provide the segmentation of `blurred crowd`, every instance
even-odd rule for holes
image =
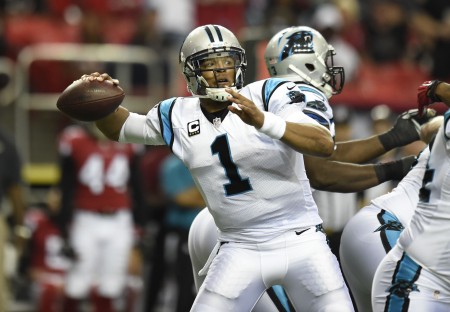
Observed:
[[[280,29],[293,25],[309,25],[320,31],[337,52],[335,63],[346,68],[346,85],[343,92],[332,99],[338,141],[360,138],[381,132],[392,125],[398,113],[415,106],[416,87],[429,78],[450,81],[450,1],[444,0],[191,0],[0,0],[0,57],[15,63],[24,47],[44,43],[114,44],[145,47],[157,52],[162,70],[163,93],[161,99],[175,95],[187,94],[186,86],[178,70],[178,52],[183,39],[196,26],[206,24],[221,24],[237,34],[247,52],[249,66],[246,82],[268,77],[261,54],[268,39]],[[133,238],[122,257],[127,259],[123,272],[125,276],[120,295],[112,297],[111,307],[121,311],[186,311],[194,299],[194,288],[187,249],[187,235],[190,223],[203,205],[202,200],[194,195],[192,182],[166,148],[152,147],[142,151],[136,151],[137,165],[140,180],[129,195],[131,199],[128,207],[133,217]],[[6,269],[0,275],[0,289],[9,289],[9,300],[0,299],[0,311],[60,311],[64,301],[65,278],[73,260],[67,252],[72,243],[66,232],[67,220],[61,221],[59,210],[65,206],[63,185],[58,181],[45,187],[46,196],[40,201],[29,200],[25,190],[33,187],[20,177],[20,155],[10,138],[15,134],[5,128],[6,137],[0,136],[0,183],[0,215],[4,216],[10,227],[0,227],[0,266]],[[339,215],[327,210],[320,211],[328,235],[336,234],[338,244],[341,231],[349,218],[361,207],[372,199],[392,188],[394,184],[388,183],[360,194],[314,194],[319,207],[336,207],[326,202],[340,203]],[[30,68],[30,91],[60,93],[72,79],[66,69],[54,64],[42,63]],[[91,306],[107,307],[94,277],[88,294],[82,298],[81,307],[87,309]],[[147,81],[136,67],[130,86],[138,90]],[[406,155],[416,154],[421,147],[410,145],[396,152]],[[84,125],[76,125],[84,129],[102,149],[103,144]],[[0,89],[9,79],[0,74]],[[71,121],[64,119],[61,128],[71,127]],[[71,69],[81,75],[86,68]],[[402,155],[388,155],[382,161]],[[6,106],[4,102],[0,107],[0,116]],[[2,274],[8,287],[2,287]],[[113,231],[106,234],[115,240]],[[136,198],[135,193],[143,194],[143,198]],[[102,212],[102,217],[110,217],[107,212]],[[62,143],[59,137],[54,146]]]

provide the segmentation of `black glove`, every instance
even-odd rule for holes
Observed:
[[[420,139],[420,126],[432,118],[436,116],[436,111],[432,109],[428,109],[425,115],[419,117],[419,113],[418,109],[411,109],[398,116],[394,125],[390,130],[380,135],[379,134],[379,139],[383,146],[386,152],[394,148],[404,146]]]
[[[60,254],[70,260],[75,261],[79,258],[78,257],[75,251],[71,245],[67,240],[63,240],[63,245],[60,251]]]
[[[416,156],[406,156],[401,159],[384,163],[380,163],[375,166],[375,170],[380,184],[386,181],[394,180],[399,181],[409,172],[412,167],[416,164],[417,160]]]

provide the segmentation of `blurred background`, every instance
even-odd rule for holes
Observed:
[[[345,67],[346,82],[343,92],[331,99],[332,106],[336,108],[338,122],[346,126],[346,139],[362,138],[376,133],[381,120],[391,125],[398,114],[416,106],[416,89],[424,81],[430,79],[450,80],[450,1],[445,0],[186,0],[0,0],[0,127],[14,139],[23,165],[22,170],[24,199],[28,208],[48,200],[49,191],[59,182],[60,175],[58,163],[57,138],[61,131],[73,122],[56,109],[57,96],[72,82],[87,72],[106,72],[118,79],[127,96],[124,105],[135,112],[145,113],[154,105],[167,97],[188,95],[178,64],[178,51],[185,36],[195,27],[209,23],[223,25],[235,33],[246,51],[248,60],[246,83],[268,77],[263,57],[265,46],[272,35],[283,28],[293,25],[307,25],[318,29],[336,50],[335,64]],[[8,311],[34,311],[32,297],[23,282],[27,273],[18,274],[14,268],[10,276],[13,293]],[[177,293],[174,279],[168,274],[159,286],[162,290],[150,311],[176,311],[172,302]],[[144,260],[143,271],[151,270],[158,219],[149,217],[145,234],[147,239],[141,248]],[[169,264],[175,262],[171,257],[176,242],[169,235],[163,247],[170,251],[165,257]],[[376,191],[357,195],[358,206],[376,196]],[[136,297],[135,311],[145,311],[142,292]],[[407,147],[396,154],[415,152],[414,147]],[[150,287],[142,276],[142,288]],[[438,112],[445,109],[437,105]]]

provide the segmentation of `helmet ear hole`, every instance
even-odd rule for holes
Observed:
[[[315,70],[315,66],[313,64],[309,63],[305,64],[305,67],[311,72]]]

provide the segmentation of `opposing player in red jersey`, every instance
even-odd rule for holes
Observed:
[[[66,243],[62,251],[73,261],[66,278],[65,297],[63,308],[65,312],[77,311],[79,303],[89,295],[93,286],[96,290],[93,295],[93,311],[102,312],[114,311],[113,302],[122,295],[126,282],[128,260],[133,244],[133,219],[132,208],[139,208],[142,204],[138,171],[138,158],[140,154],[135,145],[115,143],[102,138],[101,134],[90,128],[70,125],[61,135],[59,143],[59,152],[61,156],[61,173],[62,206],[59,221]],[[135,215],[135,221],[142,219]]]
[[[26,261],[26,266],[30,277],[32,281],[32,287],[33,301],[35,302],[36,312],[54,312],[61,311],[61,307],[63,295],[65,273],[70,264],[68,260],[59,253],[63,245],[63,240],[61,236],[60,230],[55,220],[55,218],[60,206],[59,193],[56,189],[51,189],[48,194],[47,198],[47,202],[40,205],[37,204],[29,208],[25,217],[25,224],[31,230],[31,234],[27,250]]]

